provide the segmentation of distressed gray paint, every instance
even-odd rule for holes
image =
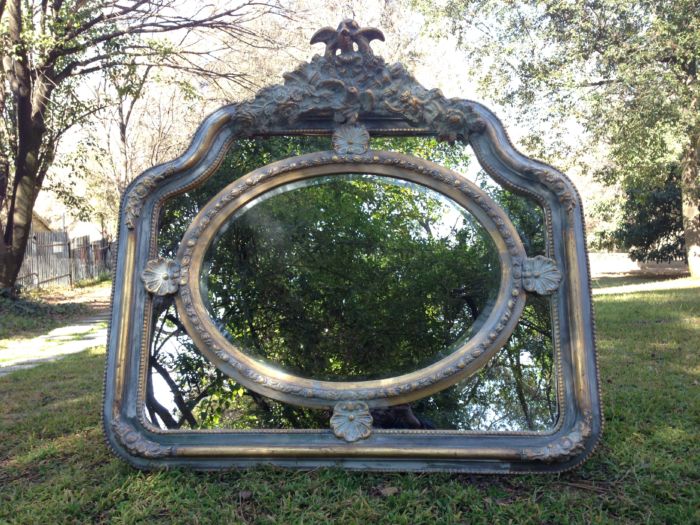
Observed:
[[[401,65],[386,65],[382,59],[366,53],[344,50],[340,55],[318,56],[285,76],[285,85],[263,89],[252,101],[228,105],[211,114],[198,129],[188,150],[177,159],[146,171],[127,188],[121,206],[116,270],[113,283],[113,305],[106,370],[104,398],[104,426],[108,444],[116,454],[138,468],[162,468],[184,466],[200,469],[254,466],[263,463],[299,468],[330,466],[367,470],[408,470],[506,473],[563,471],[579,465],[593,450],[603,429],[594,338],[594,324],[581,200],[571,182],[554,168],[524,156],[513,148],[499,119],[485,107],[469,100],[445,99],[439,91],[423,89]],[[148,346],[142,344],[150,299],[139,278],[149,259],[155,258],[153,221],[164,199],[204,180],[212,171],[232,140],[245,137],[311,133],[330,135],[339,124],[363,124],[372,135],[429,135],[471,143],[480,163],[496,181],[515,192],[536,199],[544,208],[547,220],[548,257],[557,261],[564,277],[552,299],[558,323],[555,335],[555,357],[560,365],[562,392],[559,424],[551,433],[498,433],[430,431],[376,431],[362,443],[342,443],[329,431],[163,431],[152,428],[143,418],[138,396],[141,370],[148,358]],[[380,457],[376,453],[356,454],[364,448],[451,450],[463,457],[455,459],[418,453],[413,457]],[[222,454],[218,447],[210,454],[191,453],[214,447],[255,446],[260,453],[250,456]],[[316,452],[314,457],[285,457],[274,451],[297,446]],[[116,362],[123,330],[129,330],[122,361]],[[330,458],[324,449],[345,446],[348,454]],[[128,312],[133,323],[121,326],[121,312]],[[127,259],[127,243],[134,242],[134,260]],[[117,391],[119,370],[123,370],[123,390]],[[133,294],[126,305],[125,290],[130,283]],[[484,450],[502,451],[484,460]],[[188,446],[188,456],[179,455]]]

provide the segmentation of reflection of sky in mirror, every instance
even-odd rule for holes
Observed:
[[[410,181],[371,174],[338,174],[338,175],[318,177],[286,184],[269,191],[247,203],[243,206],[221,227],[212,243],[213,246],[225,233],[233,222],[252,208],[276,196],[295,190],[341,181],[363,181],[375,183],[377,195],[381,195],[384,191],[383,185],[387,185],[405,188],[413,194],[427,196],[432,200],[440,204],[439,215],[438,219],[431,222],[432,236],[437,238],[448,239],[454,235],[456,229],[467,223],[473,227],[477,224],[470,213],[451,199],[429,188]],[[430,235],[423,230],[418,230],[417,234],[426,238]],[[364,211],[370,212],[369,205],[364,205]]]

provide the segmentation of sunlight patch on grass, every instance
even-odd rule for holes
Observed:
[[[633,281],[633,284],[618,284],[618,282],[609,286],[599,286],[604,283],[599,283],[597,287],[594,280],[593,295],[625,294],[643,292],[691,288],[700,288],[700,279],[688,278],[680,278],[660,280],[652,280]]]

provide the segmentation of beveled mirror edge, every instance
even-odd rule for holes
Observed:
[[[396,79],[433,97],[421,105],[440,103],[444,121],[417,113],[406,106],[392,106],[392,111],[422,125],[427,132],[470,142],[481,164],[500,183],[519,193],[533,196],[545,207],[553,258],[565,266],[561,295],[569,297],[569,302],[557,299],[557,314],[560,318],[562,403],[559,427],[551,434],[541,436],[497,435],[459,436],[461,446],[456,449],[446,444],[431,460],[419,446],[426,434],[410,436],[415,445],[412,459],[367,460],[383,454],[394,458],[391,446],[346,445],[328,449],[321,434],[316,445],[303,452],[293,445],[294,437],[284,433],[264,434],[275,438],[278,445],[252,450],[231,443],[236,433],[219,432],[202,447],[173,445],[173,437],[189,445],[202,438],[198,432],[156,434],[140,421],[135,392],[143,359],[143,327],[134,322],[145,314],[147,297],[139,286],[140,266],[153,241],[153,212],[165,195],[179,192],[202,181],[232,138],[291,130],[287,122],[250,122],[250,103],[226,106],[205,120],[186,153],[174,161],[149,170],[133,182],[125,192],[120,218],[117,264],[113,286],[113,308],[105,378],[104,423],[108,444],[118,455],[139,468],[153,468],[184,465],[205,469],[252,465],[264,462],[307,468],[341,464],[349,468],[389,470],[455,470],[475,472],[553,472],[575,467],[593,451],[603,429],[584,226],[580,197],[568,179],[550,166],[526,158],[513,148],[499,120],[485,107],[467,100],[447,100],[422,88],[402,69]],[[377,433],[375,440],[385,444],[384,434]],[[449,111],[462,114],[447,120]],[[270,95],[269,91],[255,100],[260,102]],[[436,436],[430,435],[430,446],[434,446]],[[487,449],[486,442],[500,445]],[[299,459],[287,459],[290,453]]]

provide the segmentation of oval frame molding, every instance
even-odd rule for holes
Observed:
[[[516,326],[527,299],[522,284],[523,265],[526,259],[525,250],[515,228],[506,214],[483,190],[458,173],[420,158],[395,153],[371,150],[362,155],[340,155],[333,152],[318,152],[290,158],[262,167],[231,183],[208,202],[191,223],[182,240],[177,257],[180,270],[180,282],[176,303],[182,322],[202,353],[220,369],[238,382],[260,394],[285,402],[303,406],[331,408],[339,401],[364,401],[371,407],[399,404],[421,398],[450,386],[479,370],[504,344]],[[459,348],[432,365],[404,375],[377,380],[352,382],[324,381],[296,376],[249,356],[226,338],[217,327],[207,310],[200,287],[204,258],[217,233],[236,212],[257,198],[284,185],[323,176],[348,174],[359,173],[391,177],[425,186],[449,198],[471,213],[489,234],[498,251],[500,262],[500,285],[496,301],[482,327]]]

